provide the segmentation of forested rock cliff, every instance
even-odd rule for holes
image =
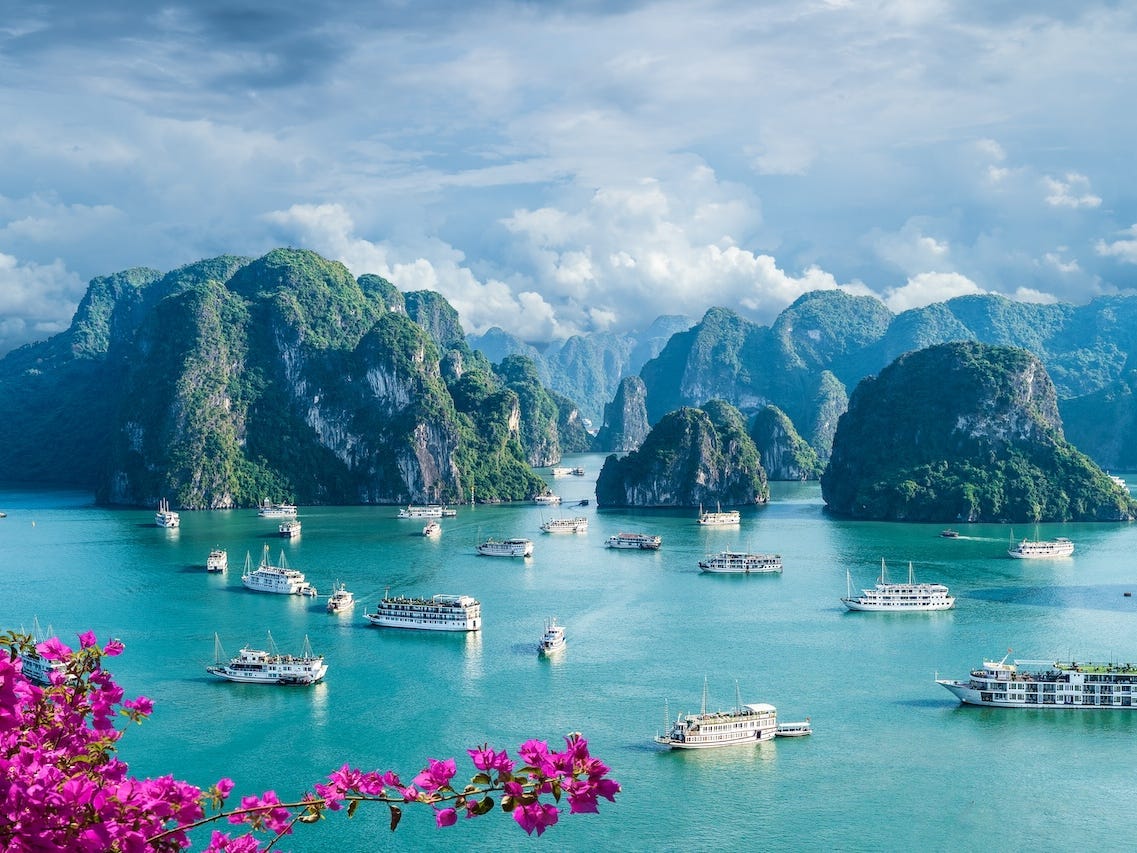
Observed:
[[[702,409],[684,407],[663,417],[644,440],[640,448],[621,458],[612,455],[607,458],[598,478],[596,495],[599,506],[634,506],[647,507],[715,505],[736,506],[765,502],[769,497],[768,483],[755,446],[745,429],[745,422],[736,408],[721,401],[711,401]]]
[[[909,353],[858,385],[838,425],[830,461],[821,480],[823,498],[833,512],[858,518],[884,520],[1017,522],[1133,519],[1137,513],[1137,504],[1094,463],[1065,440],[1058,411],[1055,388],[1040,360],[1024,349],[955,342]]]
[[[438,294],[403,294],[377,275],[354,279],[342,265],[300,250],[277,250],[259,259],[221,258],[195,263],[163,276],[151,270],[133,270],[93,281],[68,333],[7,355],[0,373],[0,402],[11,415],[0,424],[0,478],[92,487],[102,503],[146,505],[166,496],[179,509],[254,505],[264,497],[308,503],[394,503],[469,499],[504,500],[527,498],[543,486],[526,459],[559,460],[559,429],[572,433],[573,449],[580,448],[582,428],[571,400],[555,400],[535,381],[523,358],[499,375],[484,357],[468,348],[455,312]],[[52,401],[47,407],[28,406],[27,401]]]

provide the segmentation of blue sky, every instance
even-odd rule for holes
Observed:
[[[224,253],[257,256],[279,245],[303,246],[344,262],[355,274],[380,273],[405,290],[436,288],[457,307],[469,332],[497,325],[534,342],[595,330],[641,328],[661,312],[699,315],[713,304],[767,323],[799,294],[822,286],[878,295],[896,312],[965,293],[996,292],[1024,300],[1076,302],[1134,289],[1137,266],[1137,5],[1111,2],[942,2],[935,0],[701,2],[327,2],[301,5],[259,1],[49,3],[4,4],[0,30],[0,351],[65,329],[90,278],[137,265],[165,270]]]

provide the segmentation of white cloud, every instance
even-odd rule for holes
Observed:
[[[914,275],[930,268],[942,268],[949,265],[951,247],[947,240],[930,235],[926,232],[934,228],[934,224],[921,217],[908,220],[899,231],[891,233],[875,232],[869,236],[868,240],[881,260],[899,269],[907,275]]]
[[[957,273],[924,272],[909,278],[905,285],[887,290],[884,295],[883,300],[889,309],[897,313],[957,297],[985,293],[982,289],[967,277]]]
[[[1016,301],[1028,303],[1047,304],[1054,304],[1059,301],[1055,295],[1030,288],[1018,287],[1010,297]]]
[[[78,276],[67,269],[62,260],[57,259],[49,264],[21,261],[13,256],[0,253],[0,352],[27,342],[42,340],[67,329],[74,314],[74,308],[83,291],[83,285]]]
[[[1078,208],[1095,208],[1101,205],[1102,199],[1090,191],[1090,182],[1086,176],[1076,173],[1067,173],[1062,180],[1047,176],[1043,177],[1043,184],[1047,191],[1046,202],[1052,206]]]
[[[1137,263],[1137,223],[1122,233],[1130,235],[1128,239],[1121,239],[1109,242],[1099,239],[1095,245],[1095,251],[1099,256],[1112,257],[1127,263]]]

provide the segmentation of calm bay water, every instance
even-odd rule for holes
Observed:
[[[602,455],[566,459],[589,475],[549,480],[566,503],[588,497],[591,506],[554,511],[533,505],[462,507],[435,542],[419,536],[423,522],[395,519],[396,507],[301,508],[302,537],[286,542],[252,510],[183,514],[180,530],[156,529],[152,511],[97,509],[88,493],[0,489],[0,569],[6,577],[0,626],[31,628],[34,616],[69,642],[83,629],[123,639],[128,650],[112,667],[129,695],[148,695],[157,705],[152,719],[126,733],[120,752],[138,776],[171,773],[204,787],[229,774],[242,794],[271,788],[293,797],[346,761],[367,768],[394,768],[409,778],[431,757],[458,756],[460,779],[472,771],[463,750],[483,742],[511,750],[532,735],[559,745],[564,732],[582,731],[625,788],[615,804],[602,803],[600,815],[566,817],[537,843],[551,849],[997,850],[1125,846],[1131,836],[1131,808],[1137,797],[1137,714],[963,708],[933,677],[960,677],[986,657],[1098,660],[1137,660],[1137,585],[1137,525],[1079,524],[1014,527],[1015,537],[1070,536],[1078,545],[1071,560],[1017,561],[1005,556],[1011,527],[964,524],[956,541],[938,537],[940,526],[846,522],[824,515],[818,484],[773,484],[771,504],[745,512],[738,529],[700,529],[691,511],[597,511],[592,490]],[[296,833],[283,847],[296,851],[386,849],[445,850],[460,845],[523,845],[524,833],[500,813],[439,831],[425,808],[408,808],[398,832],[388,833],[386,809],[372,807]],[[715,709],[743,702],[773,702],[784,721],[812,717],[814,736],[700,753],[669,752],[651,743],[665,715],[699,710],[704,675]],[[330,661],[327,682],[309,690],[224,683],[205,675],[217,633],[229,655],[246,643],[263,648],[269,630],[281,651],[298,652],[305,638]],[[389,586],[392,594],[466,593],[482,601],[485,628],[476,636],[375,629],[362,617]],[[840,605],[849,569],[856,588],[873,584],[883,557],[898,580],[912,560],[918,580],[945,582],[957,597],[956,610],[934,614],[853,614]],[[246,551],[257,561],[266,541],[322,591],[318,600],[250,593],[239,581]],[[786,569],[781,577],[708,576],[698,572],[698,558],[728,548],[780,552]],[[537,545],[531,560],[478,557],[473,546],[490,537],[529,536]],[[622,530],[659,533],[665,542],[659,553],[606,550],[604,539]],[[567,626],[568,648],[552,661],[537,657],[535,644],[551,615]],[[538,526],[556,513],[589,516],[588,534],[550,536]],[[322,598],[340,580],[357,595],[354,612],[328,615]],[[204,558],[215,545],[229,550],[228,574],[206,575]]]

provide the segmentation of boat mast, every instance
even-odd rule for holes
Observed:
[[[702,697],[702,708],[701,712],[704,717],[707,713],[707,675],[704,678],[704,685]]]
[[[909,561],[909,573],[908,581],[909,585],[913,585],[914,581],[913,566],[911,561]]]
[[[882,556],[881,565],[881,572],[879,584],[886,584],[886,574],[885,561]]]
[[[849,570],[847,568],[847,598],[852,598],[851,593],[851,575]]]

